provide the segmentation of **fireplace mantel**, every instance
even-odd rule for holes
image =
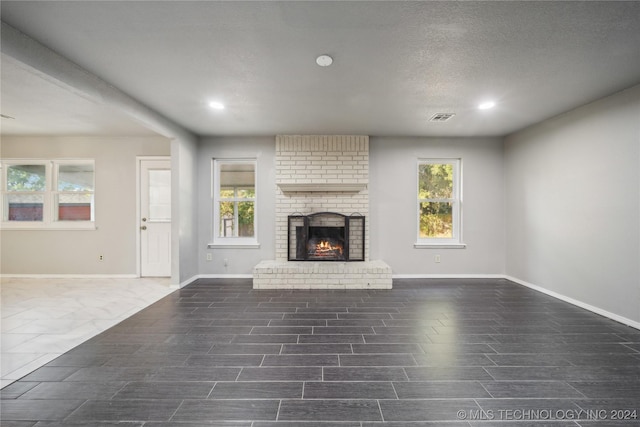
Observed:
[[[367,184],[363,183],[279,183],[277,184],[283,193],[302,192],[334,192],[357,193],[367,189]]]
[[[363,220],[369,215],[369,137],[364,135],[276,135],[275,168],[276,195],[275,206],[275,260],[264,260],[254,268],[253,287],[260,289],[392,289],[392,269],[382,261],[369,259],[369,224]],[[289,219],[310,212],[323,213],[336,212],[353,219],[349,221],[349,236],[358,238],[349,244],[349,257],[352,262],[317,257],[317,252],[311,257],[298,257],[297,233],[295,244],[295,260],[290,257]],[[320,228],[334,226],[330,222],[314,225],[309,222],[307,232],[316,225]],[[352,253],[358,257],[351,258]]]

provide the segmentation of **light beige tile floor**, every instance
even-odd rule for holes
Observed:
[[[1,314],[0,326],[1,332],[0,351],[1,389],[92,337],[125,319],[177,289],[170,286],[169,278],[113,279],[43,279],[9,278],[0,278]]]

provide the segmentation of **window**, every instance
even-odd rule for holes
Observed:
[[[47,189],[47,164],[13,164],[5,166],[6,172],[6,184],[4,201],[6,216],[5,221],[18,221],[41,222],[44,220],[44,209],[45,197]]]
[[[418,228],[417,245],[461,245],[461,223],[460,159],[431,159],[429,160],[419,160],[418,165]]]
[[[213,194],[214,214],[214,245],[257,245],[256,220],[256,164],[255,160],[214,160]]]
[[[94,228],[95,221],[94,186],[94,162],[90,160],[31,160],[6,160],[2,162],[2,222],[4,228],[56,229],[63,228]]]
[[[56,190],[54,203],[57,221],[94,221],[94,167],[93,163],[54,163],[55,171],[54,175],[56,183]]]

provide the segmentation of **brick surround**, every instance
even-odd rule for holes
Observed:
[[[369,209],[368,186],[368,136],[277,136],[276,141],[276,261],[287,261],[287,219],[289,215],[298,214],[306,215],[317,212],[330,211],[349,215],[355,213],[359,213],[368,217]],[[283,191],[287,184],[314,184],[314,191]],[[365,188],[359,192],[349,191],[338,191],[341,185],[359,184]],[[367,224],[365,231],[365,260],[368,260],[369,233]],[[322,192],[324,186],[328,186],[331,190]]]
[[[278,135],[276,139],[276,260],[260,262],[254,269],[254,288],[372,288],[391,288],[391,270],[383,261],[369,261],[369,225],[367,220],[365,230],[365,261],[349,263],[341,262],[287,262],[287,220],[289,215],[300,214],[306,215],[319,212],[336,212],[348,215],[356,213],[369,217],[368,181],[369,177],[369,136],[302,136]]]

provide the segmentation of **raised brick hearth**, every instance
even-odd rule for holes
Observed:
[[[280,288],[293,289],[391,289],[391,269],[387,264],[381,261],[351,262],[298,262],[276,261],[263,261],[255,267],[253,279],[253,287],[257,289],[276,289]]]
[[[288,217],[292,215],[308,215],[320,212],[334,212],[346,215],[360,215],[368,218],[369,210],[368,183],[369,173],[369,145],[368,136],[276,136],[276,259],[261,262],[254,269],[253,280],[254,288],[333,289],[359,289],[368,288],[391,289],[391,268],[381,260],[369,261],[369,224],[365,221],[364,240],[364,261],[350,262],[333,261],[329,262],[288,261]]]

